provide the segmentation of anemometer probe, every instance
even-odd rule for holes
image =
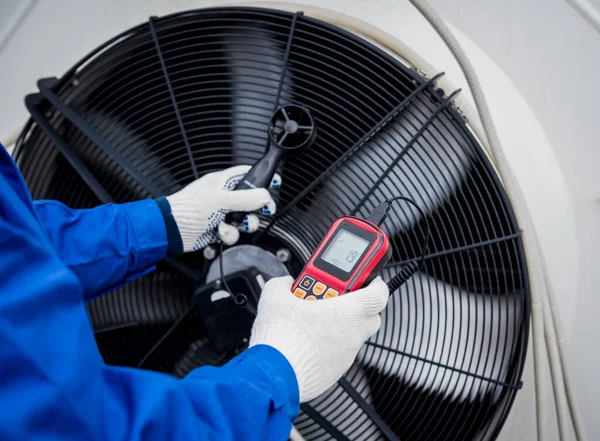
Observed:
[[[268,126],[269,145],[266,152],[251,168],[244,177],[240,180],[235,189],[268,188],[275,173],[280,160],[289,153],[298,152],[311,146],[316,138],[317,131],[313,117],[308,109],[297,105],[288,105],[279,108],[273,113]],[[229,214],[227,220],[236,223],[241,223],[247,213],[236,213]]]
[[[337,219],[331,226],[293,285],[292,290],[297,297],[307,300],[329,299],[359,289],[377,277],[392,255],[389,238],[381,227],[394,201],[402,200],[414,206],[426,223],[425,214],[412,198],[398,196],[380,203],[366,219],[356,216],[344,216]],[[315,122],[309,110],[298,105],[287,105],[276,110],[270,120],[268,129],[269,146],[266,152],[251,168],[238,184],[235,189],[267,188],[272,180],[280,160],[289,153],[310,147],[316,138],[316,127]],[[429,226],[427,225],[425,238],[421,248],[421,257],[416,261],[409,261],[397,275],[388,282],[390,293],[394,292],[412,276],[423,264],[429,236]],[[250,314],[255,315],[255,309],[248,304],[244,294],[233,295],[228,287],[224,277],[222,260],[223,252],[223,245],[221,242],[220,267],[222,284],[232,296],[237,305],[247,310]],[[229,213],[228,220],[239,224],[243,221],[245,213]]]

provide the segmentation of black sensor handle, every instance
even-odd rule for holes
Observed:
[[[235,188],[235,190],[262,188],[269,188],[271,182],[276,171],[279,162],[285,151],[281,148],[271,143],[269,150],[252,166],[248,172],[239,182]],[[235,212],[227,214],[227,222],[242,223],[246,215],[244,212]]]
[[[243,189],[264,188],[268,188],[274,176],[279,162],[284,152],[281,148],[271,144],[269,150],[254,164],[243,178],[239,182],[235,188],[237,190]]]

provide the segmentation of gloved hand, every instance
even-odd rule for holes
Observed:
[[[219,239],[227,245],[233,245],[239,238],[239,231],[248,232],[255,232],[259,226],[259,218],[254,214],[248,214],[240,225],[231,225],[224,222],[226,214],[233,211],[248,212],[259,210],[261,214],[270,215],[274,214],[276,209],[275,203],[266,188],[250,189],[233,191],[238,183],[251,167],[243,165],[230,168],[205,175],[171,196],[166,197],[183,245],[183,252],[196,251]],[[275,188],[280,186],[281,180],[280,175],[275,175],[269,188]],[[165,217],[165,222],[169,233],[168,222]],[[156,201],[161,205],[160,199]]]
[[[312,301],[300,299],[293,295],[291,291],[293,280],[290,276],[270,280],[263,289],[259,303],[257,316],[252,329],[250,347],[262,344],[271,346],[283,354],[292,366],[298,382],[301,402],[308,401],[320,395],[335,383],[351,366],[364,342],[378,331],[381,323],[380,312],[385,308],[389,295],[387,286],[380,278],[376,278],[370,285],[354,292],[328,299]]]

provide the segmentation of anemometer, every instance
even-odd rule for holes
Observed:
[[[293,285],[292,290],[297,297],[308,300],[324,299],[338,296],[357,289],[368,283],[377,276],[383,267],[389,260],[391,256],[391,249],[387,235],[379,226],[359,217],[351,216],[344,216],[335,221],[304,268],[300,276]]]
[[[294,283],[292,289],[295,296],[307,300],[314,300],[332,298],[361,288],[378,276],[392,255],[389,238],[381,227],[386,218],[393,202],[397,200],[402,200],[414,206],[424,220],[426,216],[419,206],[410,198],[398,196],[380,203],[366,219],[355,216],[343,216],[334,222],[302,271],[300,276]],[[421,256],[418,261],[409,261],[388,283],[390,294],[394,292],[412,276],[422,266],[429,237],[429,227],[427,226],[424,242],[421,247]]]

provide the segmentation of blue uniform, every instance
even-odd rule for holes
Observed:
[[[5,149],[0,144],[0,441],[62,440],[161,440],[286,440],[299,409],[299,393],[294,371],[282,354],[268,346],[254,346],[221,368],[205,367],[197,369],[181,380],[161,373],[105,365],[98,351],[84,302],[125,282],[153,270],[155,262],[163,258],[167,249],[167,239],[162,215],[156,203],[150,200],[118,205],[110,204],[87,210],[74,210],[54,201],[33,202],[17,167]]]

